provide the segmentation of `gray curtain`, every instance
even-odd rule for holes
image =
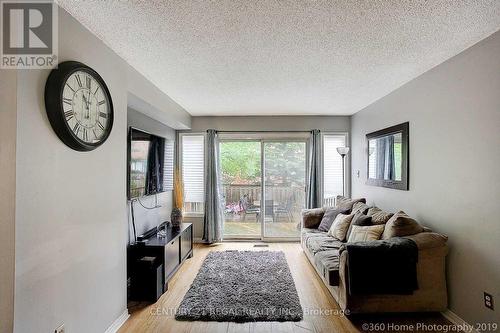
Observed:
[[[394,136],[392,135],[388,137],[387,142],[388,149],[387,153],[386,166],[386,179],[395,180],[395,166],[394,145]]]
[[[205,243],[212,243],[220,241],[222,238],[222,210],[221,206],[219,177],[220,173],[219,166],[219,157],[217,132],[212,129],[207,130],[206,145],[206,164],[205,195],[204,224],[203,240]]]
[[[395,178],[395,168],[394,145],[394,135],[389,136],[377,139],[377,159],[376,163],[377,167],[376,174],[377,179],[394,180]]]
[[[317,208],[322,206],[321,199],[321,137],[320,130],[311,130],[310,143],[309,165],[308,180],[306,198],[306,208]]]
[[[385,179],[385,172],[386,150],[386,144],[387,146],[386,138],[381,138],[376,141],[377,145],[376,152],[377,150],[376,160],[377,158],[376,165],[377,166],[376,173],[376,178],[379,179]]]

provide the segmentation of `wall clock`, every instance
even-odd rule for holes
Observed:
[[[52,127],[59,138],[69,147],[78,151],[91,151],[104,143],[111,133],[113,122],[113,109],[112,100],[108,89],[104,81],[98,73],[91,68],[79,62],[73,61],[67,61],[59,64],[57,69],[52,70],[47,80],[45,88],[45,104],[48,117]]]

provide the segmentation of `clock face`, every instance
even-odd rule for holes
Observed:
[[[89,144],[95,144],[101,141],[106,137],[110,114],[109,102],[105,91],[100,83],[89,73],[85,71],[74,71],[67,79],[63,88],[62,97],[64,117],[66,122],[73,134],[80,140]]]
[[[78,151],[91,151],[105,142],[111,133],[113,122],[113,106],[110,93],[104,81],[96,71],[82,63],[74,61],[68,61],[59,64],[57,69],[52,70],[45,85],[45,103],[47,115],[51,125],[58,137],[69,147]]]

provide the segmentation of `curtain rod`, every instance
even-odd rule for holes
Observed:
[[[312,131],[310,130],[292,130],[284,131],[286,130],[276,131],[265,130],[259,131],[237,131],[219,130],[214,130],[218,133],[309,133]]]

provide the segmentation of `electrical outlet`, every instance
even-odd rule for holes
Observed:
[[[485,292],[484,293],[484,303],[486,307],[492,310],[494,310],[494,306],[493,297],[492,295]]]
[[[55,329],[54,333],[65,333],[65,329],[64,324]]]

